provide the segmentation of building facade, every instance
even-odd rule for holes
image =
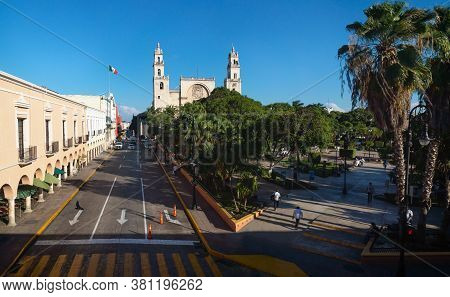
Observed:
[[[165,63],[163,51],[158,43],[154,52],[153,73],[153,99],[152,104],[155,109],[162,108],[169,106],[180,106],[186,103],[190,103],[196,100],[203,98],[208,97],[215,88],[215,78],[180,77],[178,89],[170,89],[170,78],[165,72]],[[241,93],[242,89],[240,74],[240,67],[238,54],[233,47],[228,57],[227,77],[224,82],[224,87]]]
[[[0,71],[0,101],[2,105],[0,112],[2,128],[0,163],[0,214],[3,220],[8,222],[8,226],[16,226],[16,208],[22,210],[26,213],[32,211],[32,202],[44,203],[44,192],[48,195],[52,195],[54,186],[61,186],[61,181],[77,172],[87,161],[87,125],[86,106],[43,87],[38,86],[6,73]]]

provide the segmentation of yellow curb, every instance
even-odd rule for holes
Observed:
[[[232,255],[224,254],[213,249],[210,246],[200,229],[194,218],[190,212],[167,172],[156,154],[154,154],[157,161],[164,173],[175,194],[182,205],[187,217],[201,241],[207,252],[212,256],[218,259],[225,259],[249,268],[275,276],[291,276],[304,277],[308,275],[295,264],[290,262],[266,255]]]
[[[335,226],[330,223],[325,223],[314,221],[310,224],[318,226],[325,229],[338,231],[354,235],[363,236],[365,236],[365,233],[355,230],[343,228]]]
[[[44,223],[23,246],[14,259],[7,267],[0,276],[4,277],[6,274],[23,254],[28,247],[42,234],[53,221],[62,211],[73,198],[77,195],[80,190],[92,177],[103,164],[107,159],[104,159],[93,171],[82,183],[63,203]],[[108,158],[110,159],[111,153]]]
[[[311,253],[339,260],[343,261],[357,265],[361,265],[361,262],[356,260],[351,259],[344,257],[339,256],[334,254],[327,253],[314,249],[305,247],[303,246],[298,245],[294,246],[296,249],[301,250],[308,253]]]
[[[365,246],[366,245],[355,243],[354,243],[342,240],[331,239],[327,238],[308,232],[304,232],[301,234],[312,239],[322,241],[341,246],[355,249],[359,250],[363,250]]]

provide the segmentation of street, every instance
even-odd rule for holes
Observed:
[[[111,156],[65,208],[31,247],[25,253],[8,273],[9,276],[229,276],[256,276],[258,273],[228,262],[217,262],[204,251],[184,212],[159,165],[151,161],[143,148],[129,151],[125,145],[123,150],[117,150]],[[164,224],[159,224],[162,215]],[[174,206],[176,206],[176,216],[174,216]]]

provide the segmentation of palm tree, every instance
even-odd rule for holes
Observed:
[[[427,11],[415,8],[407,9],[404,2],[387,2],[374,5],[364,10],[367,19],[364,23],[356,22],[346,27],[357,39],[351,44],[342,46],[338,52],[338,56],[343,62],[341,77],[342,83],[346,81],[351,92],[353,108],[359,104],[366,105],[373,113],[377,124],[381,129],[393,131],[394,158],[397,169],[397,200],[400,204],[404,199],[405,179],[404,141],[402,133],[407,123],[407,116],[410,109],[410,100],[413,92],[417,90],[425,90],[429,83],[431,75],[422,61],[420,53],[415,44],[418,35],[425,31],[425,25],[433,16]]]
[[[428,147],[427,157],[426,162],[422,185],[421,206],[421,210],[418,223],[418,238],[424,242],[425,238],[426,223],[427,215],[431,207],[431,194],[437,158],[442,137],[448,133],[450,125],[449,119],[450,109],[450,81],[449,77],[450,69],[450,43],[449,39],[450,31],[450,9],[443,7],[435,7],[434,11],[435,15],[435,19],[421,40],[425,49],[424,53],[427,57],[427,66],[430,68],[432,76],[432,82],[422,95],[422,97],[430,109],[433,115],[430,122],[430,127],[434,136]],[[450,210],[448,205],[443,218],[450,215]],[[445,232],[448,227],[444,227],[443,234],[447,233]],[[449,205],[450,203],[450,198],[447,199]],[[444,164],[448,164],[445,159]]]
[[[257,177],[249,172],[245,171],[241,173],[241,177],[239,181],[236,186],[236,191],[239,199],[243,200],[244,202],[244,209],[246,209],[248,198],[255,194],[257,191],[259,186],[258,182]]]

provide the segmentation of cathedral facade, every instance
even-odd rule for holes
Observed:
[[[165,66],[164,62],[163,51],[158,43],[154,52],[153,75],[153,105],[155,109],[162,108],[169,106],[180,106],[186,103],[201,99],[209,96],[211,92],[215,89],[215,78],[181,77],[180,76],[179,89],[170,89],[169,83],[170,81],[169,76],[165,74]],[[241,83],[239,57],[237,52],[233,47],[228,56],[227,76],[224,81],[224,85],[227,89],[236,91],[240,93],[242,92]]]

